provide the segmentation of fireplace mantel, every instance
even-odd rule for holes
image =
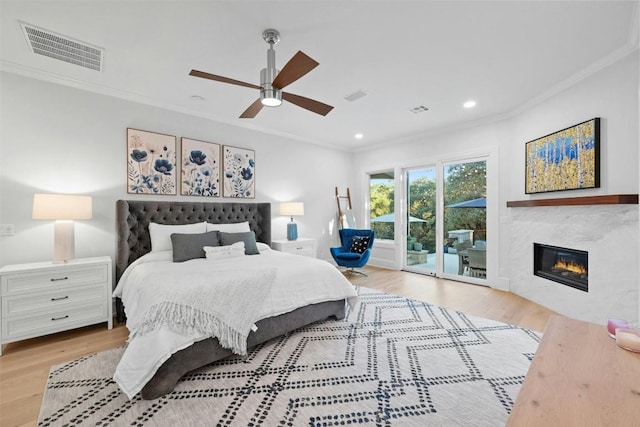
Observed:
[[[515,201],[507,201],[506,205],[511,208],[520,207],[560,206],[579,205],[594,205],[617,204],[638,204],[638,194],[620,194],[618,195],[590,196],[566,198],[536,199]]]

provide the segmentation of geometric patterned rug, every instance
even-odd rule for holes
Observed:
[[[519,327],[473,316],[421,302],[360,287],[359,301],[344,320],[319,322],[258,346],[245,358],[233,357],[212,364],[186,375],[172,393],[151,401],[140,400],[139,395],[130,402],[111,378],[123,351],[119,348],[84,357],[51,368],[39,419],[40,426],[79,425],[202,426],[303,426],[334,426],[356,424],[376,426],[498,426],[505,424],[541,337],[539,333]]]

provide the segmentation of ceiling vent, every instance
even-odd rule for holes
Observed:
[[[411,113],[416,114],[424,112],[429,111],[429,108],[423,105],[420,105],[409,110]]]
[[[344,97],[344,99],[350,102],[353,102],[365,96],[367,96],[367,93],[361,90],[359,90],[357,91]]]
[[[28,43],[33,53],[45,56],[93,70],[98,71],[102,71],[104,49],[58,34],[52,32],[26,23],[21,23],[22,28]]]

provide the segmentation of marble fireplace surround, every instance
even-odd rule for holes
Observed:
[[[507,202],[511,215],[509,263],[510,291],[568,317],[601,324],[606,323],[607,317],[613,314],[632,321],[637,321],[640,311],[639,282],[638,203],[638,195],[623,195],[560,199],[547,199]],[[589,291],[585,292],[533,275],[533,242],[554,246],[578,249],[589,252]]]

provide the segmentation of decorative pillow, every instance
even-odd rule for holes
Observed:
[[[353,236],[352,241],[350,248],[350,252],[354,253],[358,253],[361,254],[365,252],[368,247],[370,239],[370,237],[368,236]]]
[[[171,240],[173,248],[173,262],[183,262],[191,259],[200,258],[205,258],[204,246],[219,246],[218,230],[199,234],[171,234]]]
[[[261,242],[257,242],[256,245],[259,252],[263,252],[268,250],[272,250],[270,246],[266,244]]]
[[[186,234],[194,234],[206,232],[206,222],[202,222],[193,224],[175,225],[168,225],[153,223],[153,222],[149,224],[149,230],[151,242],[151,250],[155,251],[172,250],[171,235],[175,233]]]
[[[238,242],[228,246],[206,246],[203,248],[205,253],[208,260],[213,260],[243,256],[245,255],[245,247],[244,242]]]
[[[247,232],[251,231],[248,221],[244,221],[246,222],[223,224],[206,223],[206,231],[212,231],[216,230],[218,231],[230,233]]]
[[[222,246],[227,246],[237,242],[244,242],[245,248],[245,254],[248,255],[258,254],[260,253],[257,247],[254,231],[249,232],[235,233],[220,232],[219,235]]]

